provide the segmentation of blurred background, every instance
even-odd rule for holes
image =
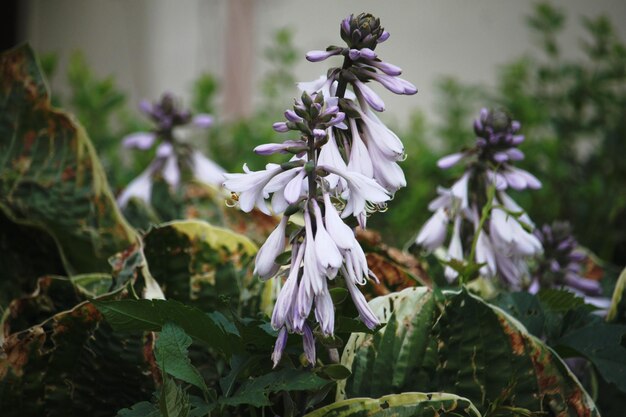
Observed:
[[[227,170],[240,171],[244,160],[257,169],[267,160],[250,154],[255,145],[280,139],[271,128],[298,93],[294,82],[312,80],[340,61],[309,63],[303,58],[306,51],[340,43],[338,22],[348,14],[366,11],[377,15],[392,37],[377,50],[383,59],[403,68],[405,78],[420,89],[416,96],[395,96],[379,89],[388,109],[381,117],[394,128],[406,145],[408,157],[403,165],[410,186],[398,192],[387,213],[372,217],[371,225],[379,229],[390,243],[404,247],[429,215],[426,205],[435,195],[437,185],[449,186],[458,172],[437,170],[436,161],[442,155],[473,144],[472,121],[482,107],[504,107],[522,124],[527,140],[522,146],[527,158],[519,165],[535,174],[545,185],[540,191],[527,191],[514,196],[539,225],[561,219],[571,222],[579,241],[603,259],[622,265],[626,263],[626,54],[626,2],[617,0],[609,1],[560,0],[543,3],[528,1],[360,1],[214,0],[107,0],[4,0],[2,16],[2,50],[24,41],[32,43],[50,80],[53,102],[73,111],[85,126],[99,151],[113,187],[118,192],[145,167],[151,156],[120,150],[120,139],[127,133],[150,127],[136,108],[141,98],[156,100],[165,90],[174,93],[190,108],[215,115],[217,122],[208,135],[196,138],[197,144]]]

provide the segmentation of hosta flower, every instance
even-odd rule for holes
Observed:
[[[602,289],[599,281],[584,277],[588,255],[580,249],[577,241],[572,233],[571,226],[566,222],[554,222],[550,225],[544,225],[533,232],[542,244],[544,251],[533,271],[533,280],[528,290],[534,293],[543,288],[564,288],[584,297],[586,302],[604,309],[608,308],[611,302],[608,298],[602,297]]]
[[[529,188],[533,189],[541,186],[539,180],[526,171],[513,166],[513,162],[523,159],[523,153],[516,147],[525,139],[519,134],[520,124],[501,111],[490,111],[483,109],[473,126],[477,137],[474,148],[443,157],[438,162],[439,168],[446,169],[462,161],[467,161],[465,173],[449,189],[438,187],[438,196],[428,206],[434,214],[419,231],[415,243],[430,252],[444,246],[450,223],[453,223],[451,239],[444,256],[447,261],[455,259],[462,262],[471,252],[474,257],[471,261],[481,265],[479,271],[481,275],[490,278],[498,275],[506,286],[512,289],[521,289],[530,282],[528,262],[542,253],[542,244],[533,234],[534,225],[527,213],[504,191],[509,187],[518,190]],[[445,269],[446,278],[451,281],[457,278],[458,272],[448,265]],[[487,204],[489,208],[486,219],[480,219]],[[493,193],[487,191],[494,187]],[[468,230],[470,235],[464,235]]]
[[[290,139],[281,143],[261,144],[254,151],[260,155],[292,154],[291,160],[280,165],[268,164],[265,170],[240,174],[225,174],[224,187],[235,193],[241,209],[248,212],[255,206],[264,211],[284,215],[257,255],[255,271],[263,280],[275,276],[285,280],[275,303],[271,324],[279,333],[272,358],[275,367],[280,362],[289,332],[302,335],[304,352],[310,365],[314,365],[316,359],[314,330],[327,336],[334,335],[335,312],[330,290],[334,286],[342,286],[348,289],[361,320],[371,329],[380,324],[358,288],[371,278],[376,279],[367,264],[367,259],[352,230],[342,219],[352,215],[365,228],[367,215],[384,207],[395,191],[407,184],[398,162],[404,155],[404,148],[399,138],[376,117],[371,110],[383,111],[384,103],[368,83],[375,81],[397,94],[414,94],[417,90],[408,82],[397,77],[401,72],[399,68],[380,60],[374,48],[390,36],[373,16],[362,14],[348,18],[341,22],[341,33],[348,45],[344,48],[332,46],[325,51],[312,51],[307,54],[308,61],[317,62],[336,56],[345,59],[342,67],[331,68],[325,76],[311,82],[299,83],[302,94],[291,109],[284,111],[285,120],[272,124],[276,132],[297,132],[299,139]],[[285,249],[287,218],[297,212],[302,213],[304,224],[290,233],[291,259],[288,267],[281,267],[274,261]]]
[[[215,163],[207,158],[199,151],[194,149],[188,144],[181,141],[179,137],[179,129],[189,126],[205,129],[211,126],[213,122],[213,117],[206,114],[197,114],[193,116],[188,110],[181,110],[172,95],[164,94],[159,102],[153,104],[145,100],[141,102],[140,109],[151,119],[155,126],[153,131],[133,133],[123,138],[122,143],[125,148],[145,150],[150,149],[158,143],[155,159],[150,165],[137,179],[132,181],[118,198],[118,205],[123,208],[132,197],[137,197],[149,204],[152,190],[153,176],[160,175],[170,187],[175,189],[179,186],[181,177],[181,170],[188,170],[195,179],[210,185],[218,185],[222,183],[224,170]]]

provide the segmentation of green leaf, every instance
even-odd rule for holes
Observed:
[[[573,310],[579,307],[586,306],[585,308],[594,309],[594,307],[590,305],[586,305],[584,299],[570,291],[566,290],[552,289],[543,289],[536,295],[545,309],[553,312],[562,313],[569,310]]]
[[[196,308],[188,306],[174,300],[147,300],[130,300],[108,301],[94,300],[93,302],[115,330],[124,332],[135,331],[159,331],[166,323],[171,322],[181,327],[191,337],[217,350],[228,357],[233,353],[243,349],[241,339],[235,326],[231,323],[221,314],[217,312],[206,314]]]
[[[208,389],[199,371],[192,365],[187,350],[193,340],[177,325],[170,323],[166,323],[162,328],[156,343],[155,356],[161,370],[176,378],[189,383],[197,387],[206,392]]]
[[[46,417],[85,416],[103,417],[113,415],[120,409],[150,397],[154,387],[149,364],[144,356],[150,347],[139,333],[124,335],[114,332],[91,303],[84,302],[72,309],[57,313],[45,322],[22,331],[6,336],[2,347],[7,356],[0,357],[1,408],[3,417],[40,417],[44,409]]]
[[[498,306],[519,320],[526,328],[530,333],[538,337],[542,336],[544,327],[545,317],[542,305],[536,296],[527,292],[515,292],[511,293],[502,293],[491,303]]]
[[[362,416],[375,417],[398,416],[425,417],[481,417],[480,413],[468,399],[451,394],[439,392],[433,393],[416,393],[412,392],[384,396],[378,399],[364,398],[358,398],[340,401],[306,414],[306,417],[337,417]]]
[[[626,393],[626,347],[621,344],[626,336],[626,325],[621,325],[601,323],[595,323],[568,333],[557,342],[557,345],[563,345],[575,350],[581,355],[587,358],[595,365],[599,372],[606,381],[615,384],[622,392]]]
[[[129,408],[126,408],[118,411],[116,417],[162,417],[162,416],[159,410],[155,405],[151,403],[146,401],[141,402],[136,404]]]
[[[257,407],[272,405],[268,397],[270,393],[282,391],[305,391],[318,389],[328,384],[328,380],[322,379],[310,371],[290,369],[284,369],[277,371],[268,373],[259,377],[248,380],[241,386],[233,396],[220,399],[220,404],[234,406],[245,404]]]
[[[323,367],[320,370],[321,373],[331,379],[336,380],[342,380],[347,378],[351,375],[351,371],[343,365],[339,364],[331,364]]]
[[[0,124],[0,208],[13,222],[44,230],[54,239],[68,275],[98,272],[109,272],[108,258],[137,241],[138,236],[121,215],[106,180],[105,174],[87,134],[71,115],[51,107],[46,85],[32,49],[25,44],[0,55]]]
[[[227,307],[241,310],[242,306],[255,303],[259,304],[258,295],[262,290],[263,283],[252,276],[251,265],[252,258],[257,249],[256,245],[247,237],[202,221],[191,220],[170,222],[155,227],[148,232],[144,239],[144,252],[152,274],[164,289],[166,298],[173,299],[206,309],[214,310],[224,306],[224,301],[228,302]]]
[[[529,334],[522,324],[499,308],[490,305],[464,290],[459,292],[443,291],[441,299],[436,300],[432,292],[425,288],[412,288],[372,300],[369,304],[380,320],[387,320],[387,326],[372,335],[354,334],[347,343],[342,358],[342,363],[352,370],[352,376],[338,386],[337,398],[368,396],[373,397],[378,393],[407,392],[417,389],[438,390],[466,397],[482,412],[489,410],[495,414],[510,413],[512,409],[522,409],[534,412],[544,411],[547,404],[561,416],[579,416],[581,411],[590,416],[598,416],[597,409],[588,395],[557,355],[537,338]]]
[[[172,378],[165,377],[161,389],[159,397],[159,408],[163,417],[187,417],[190,410],[190,407],[188,395],[182,390],[180,386],[176,384]]]

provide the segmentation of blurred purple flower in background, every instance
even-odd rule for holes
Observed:
[[[152,131],[133,133],[123,138],[122,144],[125,149],[132,149],[147,150],[156,146],[155,158],[149,165],[136,179],[132,180],[119,196],[117,200],[120,207],[125,207],[131,198],[137,198],[148,204],[150,204],[154,176],[160,175],[170,187],[175,189],[179,186],[182,173],[188,170],[194,178],[209,185],[218,186],[222,183],[224,170],[189,144],[184,142],[180,138],[183,129],[208,129],[213,123],[213,116],[206,114],[200,114],[192,115],[190,111],[181,109],[171,94],[165,93],[158,102],[154,103],[144,100],[140,104],[140,110],[151,119],[155,126]]]
[[[535,230],[534,234],[541,242],[545,252],[539,259],[533,273],[533,279],[528,291],[535,293],[544,288],[555,288],[566,289],[583,297],[587,303],[592,304],[602,309],[607,309],[611,303],[610,299],[602,297],[602,289],[599,281],[587,278],[584,275],[586,268],[585,264],[589,256],[580,248],[577,241],[573,235],[570,223],[556,221],[549,225],[545,225]]]
[[[477,138],[473,148],[441,158],[437,163],[440,168],[447,169],[462,161],[466,162],[464,175],[449,189],[441,188],[437,190],[439,196],[430,203],[429,209],[435,213],[419,231],[415,243],[426,250],[433,251],[443,246],[448,232],[448,224],[453,223],[450,243],[444,255],[446,261],[454,260],[462,261],[468,256],[473,257],[472,261],[482,265],[479,270],[481,275],[490,278],[498,276],[507,288],[518,289],[527,287],[531,279],[527,262],[542,253],[541,241],[532,233],[535,225],[525,211],[504,191],[509,187],[515,190],[540,188],[541,182],[527,171],[512,166],[514,162],[523,159],[524,155],[518,148],[525,138],[519,134],[520,123],[512,120],[505,111],[482,109],[478,119],[473,123]],[[447,265],[445,272],[447,280],[453,282],[459,274],[456,270]],[[489,207],[486,219],[481,219],[485,205]]]

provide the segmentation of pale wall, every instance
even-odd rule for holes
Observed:
[[[497,66],[531,50],[531,40],[524,22],[534,2],[527,1],[482,0],[374,1],[355,0],[332,1],[259,0],[254,5],[254,33],[259,34],[252,41],[257,53],[250,61],[255,79],[248,82],[255,87],[261,74],[268,65],[261,60],[262,50],[269,44],[271,33],[277,28],[288,25],[296,28],[295,44],[304,52],[310,49],[322,49],[330,43],[340,44],[338,29],[341,18],[352,12],[369,11],[379,16],[392,37],[378,49],[381,57],[403,68],[405,77],[419,87],[418,95],[410,97],[395,97],[385,92],[381,94],[397,119],[404,120],[412,108],[419,106],[433,114],[434,80],[443,75],[452,75],[465,81],[492,84]],[[90,64],[102,75],[113,74],[135,102],[143,97],[156,98],[165,89],[187,96],[192,81],[200,72],[209,71],[223,77],[225,62],[225,39],[228,1],[177,0],[28,0],[24,2],[25,16],[23,38],[29,39],[39,51],[59,51],[64,65],[71,51],[77,49],[83,50]],[[575,50],[582,33],[578,15],[596,16],[601,13],[609,14],[620,32],[622,39],[626,38],[626,18],[626,1],[559,0],[552,3],[567,9],[570,23],[563,39],[565,50]],[[303,59],[296,69],[298,79],[309,80],[324,72],[328,63],[308,63]],[[54,87],[63,91],[65,68],[63,64]],[[254,87],[251,96],[257,96]]]

